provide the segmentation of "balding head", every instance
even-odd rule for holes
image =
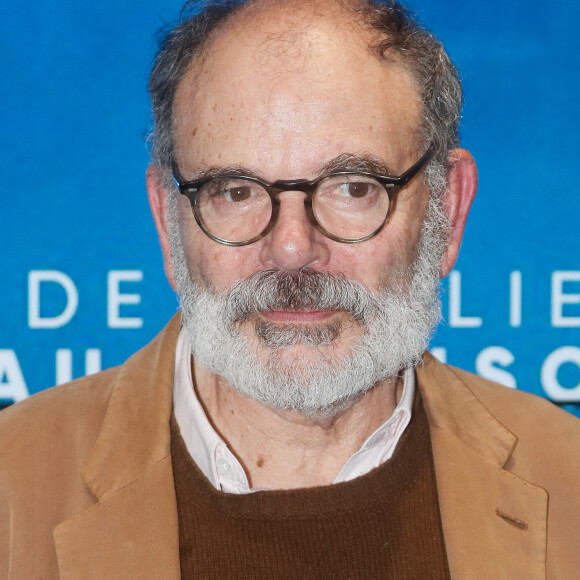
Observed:
[[[421,149],[419,97],[413,79],[400,62],[380,60],[369,48],[370,34],[354,23],[332,0],[301,4],[299,8],[265,0],[245,7],[229,25],[223,27],[214,35],[203,56],[192,61],[178,88],[173,105],[174,156],[179,167],[189,175],[213,168],[238,164],[243,160],[246,168],[269,179],[313,178],[330,160],[344,153],[366,154],[378,135],[387,142],[380,150],[392,161],[390,174],[400,174]],[[368,124],[362,121],[370,111]]]
[[[313,1],[283,0],[258,0],[254,2],[205,2],[200,12],[200,2],[190,2],[185,6],[180,23],[166,34],[160,46],[151,75],[149,86],[153,104],[154,128],[152,139],[152,154],[154,165],[169,166],[175,159],[174,134],[174,103],[179,85],[196,61],[200,62],[217,50],[222,50],[224,45],[216,42],[227,28],[242,48],[252,37],[256,43],[255,57],[259,59],[264,73],[276,76],[300,72],[323,78],[324,71],[310,69],[312,61],[306,62],[305,53],[315,51],[322,38],[314,32],[324,27],[323,21],[330,19],[336,26],[336,44],[357,41],[381,60],[402,63],[414,80],[420,106],[420,133],[425,147],[433,141],[437,154],[426,173],[432,190],[441,191],[444,180],[448,152],[458,144],[457,132],[462,96],[456,71],[439,42],[413,19],[402,6],[394,2],[373,3],[356,0],[317,0]],[[257,31],[269,29],[259,42]]]

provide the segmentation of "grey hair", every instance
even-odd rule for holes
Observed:
[[[362,15],[362,22],[379,35],[379,41],[369,48],[382,59],[388,59],[391,54],[395,54],[405,66],[415,81],[422,107],[421,141],[424,148],[431,146],[434,154],[424,173],[424,178],[434,198],[441,196],[445,190],[447,179],[449,152],[459,145],[459,126],[463,101],[463,93],[458,71],[450,59],[440,41],[417,21],[416,17],[398,2],[377,3],[370,1],[357,11]]]
[[[448,167],[448,153],[459,144],[458,132],[463,96],[458,73],[439,41],[399,2],[388,0],[336,0],[339,4],[352,12],[363,26],[375,33],[377,40],[370,48],[379,58],[388,59],[395,55],[414,78],[422,105],[421,141],[424,148],[431,145],[435,153],[424,172],[424,178],[434,197],[440,197],[445,190]],[[169,167],[175,159],[173,116],[173,104],[178,87],[193,60],[202,56],[217,31],[230,15],[254,0],[189,0],[182,9],[180,22],[162,35],[152,68],[148,86],[152,103],[153,129],[149,137],[152,164]]]

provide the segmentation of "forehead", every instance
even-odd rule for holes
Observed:
[[[380,60],[368,48],[374,39],[358,25],[352,16],[326,0],[326,4],[256,5],[239,15],[213,38],[203,57],[193,63],[178,89],[174,105],[175,143],[179,165],[191,171],[229,164],[240,164],[262,173],[266,177],[287,178],[304,176],[333,157],[345,153],[369,153],[386,158],[394,166],[415,155],[419,130],[419,102],[413,79],[396,59]],[[272,170],[271,177],[264,170]]]

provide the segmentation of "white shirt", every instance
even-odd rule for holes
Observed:
[[[175,374],[173,394],[174,413],[188,451],[199,468],[215,488],[227,493],[244,494],[255,491],[249,485],[246,474],[241,464],[212,426],[206,415],[194,389],[191,368],[191,349],[185,333],[182,328],[178,338],[175,361]],[[410,420],[415,387],[415,376],[413,368],[404,371],[402,395],[392,415],[368,437],[359,450],[350,457],[335,479],[334,483],[345,482],[364,475],[385,462],[393,455],[396,446]]]

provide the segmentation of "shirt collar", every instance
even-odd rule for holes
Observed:
[[[179,335],[176,351],[173,396],[174,413],[187,448],[191,456],[201,471],[215,488],[227,493],[242,494],[258,490],[251,490],[243,467],[211,424],[194,390],[191,366],[191,349],[183,328]],[[334,483],[345,482],[364,475],[388,460],[392,455],[398,442],[410,420],[415,388],[415,376],[414,369],[408,367],[403,373],[403,390],[399,401],[392,415],[368,437],[359,450],[350,457],[337,476]]]

